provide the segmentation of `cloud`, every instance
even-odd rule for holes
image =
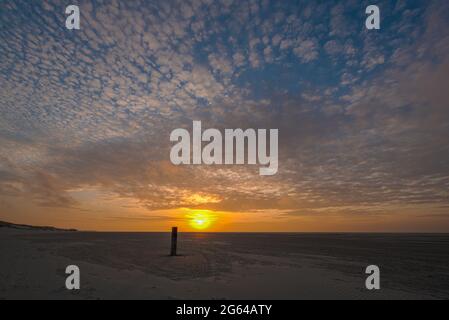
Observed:
[[[299,46],[295,47],[292,51],[300,58],[302,62],[306,63],[312,61],[316,59],[318,55],[318,47],[315,41],[311,39],[307,39],[307,40],[300,42]]]
[[[85,204],[71,194],[74,189],[93,188],[137,201],[149,211],[188,207],[238,212],[243,211],[324,212],[357,213],[388,212],[388,208],[417,204],[433,207],[447,205],[449,180],[448,155],[448,92],[445,88],[449,67],[449,39],[446,34],[448,5],[442,0],[417,6],[393,7],[380,33],[373,34],[359,28],[358,4],[283,3],[275,1],[171,1],[151,4],[147,2],[81,1],[82,29],[75,32],[66,31],[60,4],[55,1],[32,3],[7,0],[0,15],[2,22],[12,27],[0,30],[0,98],[0,195],[33,202],[37,206],[80,209]],[[192,120],[201,120],[209,128],[278,128],[280,133],[280,168],[277,176],[262,179],[254,167],[177,167],[169,163],[169,131],[179,127],[190,128]]]

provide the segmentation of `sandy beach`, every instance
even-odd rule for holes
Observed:
[[[0,299],[445,299],[449,298],[449,268],[448,235],[376,234],[287,234],[215,233],[179,233],[179,257],[168,257],[170,238],[169,233],[113,233],[36,231],[0,228],[0,248],[2,255],[0,262]],[[377,264],[381,270],[381,291],[368,291],[365,287],[365,267],[370,264]],[[81,269],[81,291],[68,291],[65,287],[65,267],[73,263]]]

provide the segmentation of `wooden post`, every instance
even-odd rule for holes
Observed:
[[[171,245],[171,256],[176,256],[177,248],[177,232],[178,228],[176,227],[172,227]]]

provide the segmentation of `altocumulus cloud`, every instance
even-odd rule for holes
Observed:
[[[380,32],[364,30],[364,3],[353,2],[267,1],[78,1],[82,15],[81,30],[75,32],[64,29],[64,6],[58,1],[31,2],[6,0],[1,3],[0,56],[0,198],[31,200],[36,206],[83,207],[81,203],[71,197],[70,191],[78,188],[93,187],[137,200],[150,210],[190,207],[230,211],[279,210],[287,214],[375,213],[413,204],[447,209],[449,180],[449,117],[447,84],[449,67],[448,5],[446,1],[431,1],[414,4],[390,1],[381,2],[383,22]],[[200,120],[211,128],[280,128],[280,173],[273,177],[261,177],[250,167],[175,167],[169,163],[169,132],[176,127],[188,127],[192,120]]]

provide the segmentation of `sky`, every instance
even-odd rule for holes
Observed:
[[[42,1],[0,0],[0,221],[104,231],[167,231],[176,224],[181,231],[266,232],[449,232],[449,2],[444,0],[410,1],[274,1],[267,0],[97,1]],[[177,128],[191,128],[194,120],[202,121],[204,128],[279,129],[279,169],[275,176],[259,176],[258,167],[248,165],[220,166],[175,166],[170,161],[170,132]],[[80,30],[68,30],[65,26],[65,7],[70,4],[78,5],[81,13]],[[367,30],[365,8],[375,3],[381,11],[381,30]]]

